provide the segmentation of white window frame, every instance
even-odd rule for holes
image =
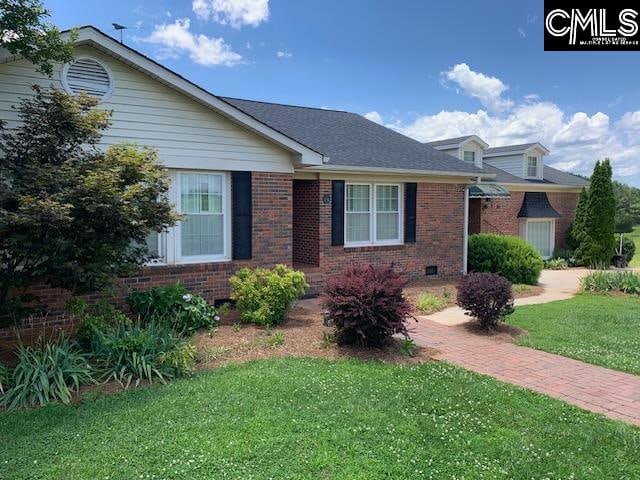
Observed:
[[[463,160],[465,163],[469,163],[475,165],[477,164],[477,152],[474,150],[463,150]],[[465,157],[467,153],[473,155],[473,161],[469,162],[469,161],[465,159]]]
[[[556,218],[528,218],[523,220],[521,227],[521,236],[528,244],[528,230],[529,224],[534,223],[550,222],[550,255],[546,256],[542,256],[545,260],[553,257],[553,253],[555,249],[556,223]]]
[[[530,179],[537,179],[541,176],[539,174],[541,157],[536,155],[532,155],[526,154],[524,162],[524,177]],[[529,159],[535,159],[536,163],[535,170],[535,175],[529,175]]]
[[[181,235],[182,221],[179,221],[173,228],[174,234],[175,264],[188,264],[227,261],[231,259],[231,217],[229,197],[230,193],[230,178],[227,172],[213,171],[191,171],[181,170],[177,172],[174,189],[175,193],[175,201],[176,211],[182,215],[181,196],[181,179],[183,175],[199,174],[208,175],[220,175],[222,178],[222,204],[223,224],[225,230],[223,240],[223,254],[213,255],[183,256],[181,250]]]
[[[404,224],[403,220],[404,198],[403,184],[399,183],[379,182],[345,182],[344,219],[344,247],[380,246],[389,245],[400,245],[404,244],[404,231],[403,233]],[[369,186],[369,203],[370,207],[369,216],[369,240],[361,242],[351,242],[347,240],[347,185],[364,186]],[[394,186],[398,188],[398,238],[387,240],[376,240],[376,223],[377,215],[376,194],[377,186]]]
[[[168,231],[165,230],[161,232],[151,232],[158,235],[158,258],[151,259],[144,264],[148,266],[160,265],[162,266],[167,265],[167,241]]]

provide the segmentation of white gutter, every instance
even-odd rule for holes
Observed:
[[[468,268],[468,233],[469,211],[469,188],[465,186],[464,195],[464,212],[463,219],[464,217],[463,234],[463,264],[462,273],[466,275]]]
[[[479,172],[462,172],[440,171],[409,169],[389,168],[381,167],[349,166],[325,164],[321,166],[316,165],[304,167],[304,171],[308,171],[332,173],[360,173],[364,174],[371,173],[380,173],[400,175],[415,174],[428,176],[463,177],[472,178],[477,176]],[[483,178],[494,178],[496,174],[483,174]]]

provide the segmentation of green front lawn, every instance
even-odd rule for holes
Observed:
[[[634,257],[630,262],[630,266],[635,267],[640,267],[640,226],[636,226],[631,234],[627,234],[634,242],[636,246],[636,253]]]
[[[636,297],[581,294],[571,299],[544,304],[518,307],[515,312],[507,318],[507,322],[527,330],[528,334],[517,339],[519,344],[569,357],[610,368],[640,375],[640,298]]]
[[[0,415],[0,478],[23,479],[219,479],[307,479],[533,479],[605,479],[640,478],[640,429],[585,412],[555,400],[462,370],[442,362],[405,367],[375,362],[280,359],[224,367],[164,386],[137,390],[72,406],[54,405],[40,409]]]

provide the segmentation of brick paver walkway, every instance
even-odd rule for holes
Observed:
[[[640,377],[588,364],[564,357],[469,333],[459,326],[447,326],[419,316],[419,322],[412,327],[412,338],[420,345],[437,349],[440,353],[435,357],[473,371],[491,376],[497,379],[517,385],[560,399],[590,411],[601,413],[609,417],[640,425]]]

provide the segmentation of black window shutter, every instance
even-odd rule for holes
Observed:
[[[332,183],[332,215],[331,219],[332,233],[332,245],[337,246],[344,245],[344,222],[345,192],[345,182],[340,180],[334,180]]]
[[[405,183],[405,198],[404,239],[405,243],[416,243],[416,203],[417,183]]]
[[[252,193],[251,172],[232,172],[232,251],[234,260],[242,260],[251,259],[252,253]]]

